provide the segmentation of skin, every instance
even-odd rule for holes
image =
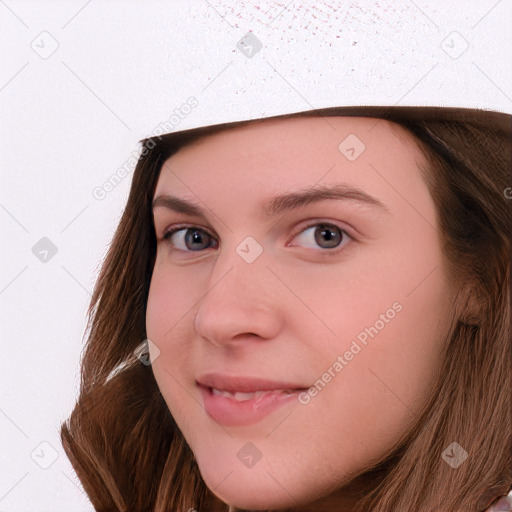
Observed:
[[[371,465],[383,459],[414,423],[432,388],[453,311],[454,288],[449,281],[440,246],[435,206],[418,166],[427,164],[412,140],[397,124],[365,118],[331,117],[328,122],[318,117],[266,121],[212,135],[180,150],[164,163],[154,195],[173,194],[207,208],[207,218],[191,217],[159,207],[154,210],[157,253],[147,304],[147,335],[161,351],[151,365],[161,393],[195,456],[204,481],[216,496],[228,504],[251,510],[288,508],[311,510],[334,499],[339,509],[349,510],[351,502],[345,490]],[[253,426],[222,427],[207,415],[195,379],[206,371],[290,381],[305,387],[313,386],[365,328],[372,326],[397,302],[403,307],[359,351],[308,404],[287,403]],[[258,204],[272,196],[309,187],[336,184],[353,185],[381,201],[388,211],[350,200],[322,200],[267,220],[258,217]],[[205,230],[202,249],[194,252],[182,237],[162,241],[165,230],[181,222]],[[321,258],[329,246],[321,236],[315,243],[315,221],[344,229],[353,239],[342,239],[337,255]],[[250,265],[240,257],[235,248],[249,235],[263,247],[263,253]],[[348,160],[337,147],[349,134],[355,134],[367,147],[355,161]],[[262,458],[250,469],[240,462],[236,453],[249,441],[262,453]]]

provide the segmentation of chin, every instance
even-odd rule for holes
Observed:
[[[223,488],[223,492],[219,493],[218,489],[214,493],[218,498],[228,505],[244,510],[255,511],[270,510],[281,510],[297,505],[297,502],[291,499],[289,495],[277,496],[272,495],[277,492],[274,487],[270,492],[262,488],[247,490],[249,489],[231,488]]]
[[[212,493],[219,499],[229,505],[240,509],[258,511],[270,509],[285,509],[299,504],[291,497],[292,493],[287,493],[264,469],[260,469],[257,473],[252,470],[240,471],[234,471],[223,479],[220,475],[219,468],[212,468],[207,472],[200,468],[200,472],[205,483]]]

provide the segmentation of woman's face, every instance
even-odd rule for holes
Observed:
[[[183,149],[163,163],[154,198],[172,195],[194,206],[195,213],[181,211],[177,202],[158,200],[153,212],[158,247],[148,299],[146,322],[155,378],[171,413],[194,454],[205,483],[222,501],[245,509],[282,508],[315,501],[347,484],[370,465],[383,459],[410,428],[432,390],[452,312],[453,293],[443,264],[434,204],[417,165],[426,164],[417,147],[398,126],[368,118],[335,117],[327,118],[272,120],[218,133]],[[162,238],[170,229],[178,229],[172,237]]]

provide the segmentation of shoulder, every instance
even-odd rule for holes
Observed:
[[[512,512],[512,489],[507,496],[504,496],[498,501],[484,512]]]

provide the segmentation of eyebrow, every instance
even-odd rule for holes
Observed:
[[[276,216],[285,212],[297,209],[312,203],[318,202],[324,200],[351,200],[371,206],[389,214],[389,209],[378,199],[355,187],[340,184],[335,185],[315,187],[282,194],[271,198],[261,205],[260,210],[260,216],[270,218]],[[171,195],[159,195],[153,201],[152,208],[163,207],[172,211],[192,216],[198,216],[206,218],[205,211],[197,205],[184,199]]]

